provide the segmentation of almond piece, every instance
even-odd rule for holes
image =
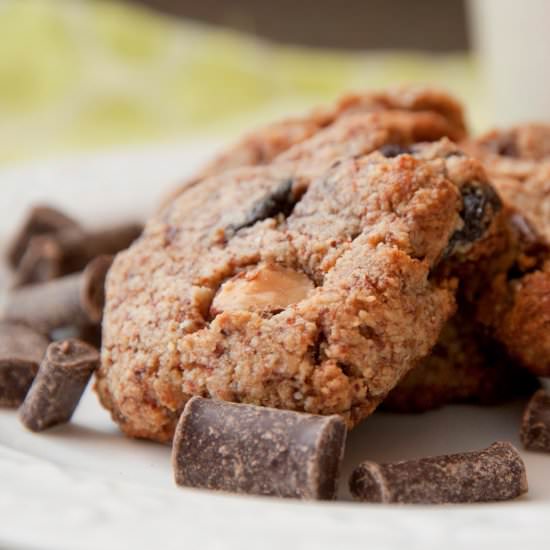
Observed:
[[[272,312],[282,310],[292,304],[303,300],[314,287],[313,282],[303,273],[274,264],[262,264],[252,270],[240,273],[227,281],[223,284],[214,299],[210,312],[214,316],[222,312],[236,311]]]

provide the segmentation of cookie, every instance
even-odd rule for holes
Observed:
[[[348,94],[329,107],[317,109],[305,116],[291,118],[273,123],[257,129],[247,135],[224,151],[203,168],[197,175],[181,185],[164,200],[162,204],[169,204],[174,197],[201,180],[238,167],[269,164],[280,155],[294,146],[307,140],[345,116],[361,113],[386,112],[391,111],[421,113],[430,113],[432,123],[439,129],[437,135],[424,140],[430,140],[445,136],[456,141],[466,138],[466,128],[462,108],[458,101],[444,92],[433,88],[413,87],[405,87],[381,92],[367,92],[360,94]]]
[[[550,282],[550,248],[548,244],[521,215],[504,208],[503,212],[508,212],[508,233],[510,237],[508,249],[481,265],[474,287],[476,291],[468,297],[474,305],[474,318],[498,341],[503,344],[510,356],[536,375],[545,376],[550,375]]]
[[[329,138],[319,159],[313,153],[302,163],[289,150],[287,159],[264,166],[240,168],[205,180],[189,189],[148,223],[141,238],[116,258],[107,280],[101,366],[96,385],[101,400],[127,435],[169,442],[184,404],[193,395],[320,414],[340,414],[350,427],[371,413],[403,376],[433,347],[445,322],[454,311],[455,278],[440,265],[463,256],[488,232],[498,206],[480,163],[460,153],[449,141],[403,148],[389,143],[377,153],[340,152],[349,148],[340,138],[333,142],[338,155],[330,155]],[[341,120],[336,134],[341,137],[350,121]],[[325,131],[334,138],[336,124]],[[466,207],[473,199],[479,207],[473,209]]]
[[[514,362],[497,342],[484,333],[484,328],[473,320],[463,305],[459,305],[459,312],[449,320],[443,329],[437,343],[429,355],[407,374],[391,392],[381,405],[384,410],[403,413],[420,413],[452,403],[473,403],[483,405],[493,405],[507,400],[530,395],[540,386],[537,378],[528,371]]]
[[[538,125],[526,125],[503,131],[493,131],[473,142],[465,144],[465,148],[482,160],[493,184],[503,201],[509,245],[503,252],[482,268],[480,290],[475,297],[477,308],[476,316],[506,348],[512,356],[535,374],[544,376],[550,373],[550,126]]]
[[[485,326],[490,328],[495,338],[504,344],[509,354],[535,374],[541,376],[550,376],[550,260],[546,260],[543,264],[532,271],[516,275],[513,269],[507,273],[501,273],[490,281],[485,293],[480,297],[477,307],[477,317]]]
[[[550,156],[550,126],[543,124],[526,124],[506,129],[492,130],[479,137],[475,140],[474,145],[479,148],[480,152],[497,157],[501,163],[504,158],[528,161],[528,160],[539,161],[544,159]]]
[[[549,243],[550,241],[550,125],[538,125],[532,124],[512,128],[508,130],[495,130],[466,145],[472,154],[480,158],[484,163],[491,179],[505,203],[519,211]]]
[[[350,113],[344,121],[340,120],[311,138],[293,147],[287,152],[280,154],[274,162],[279,163],[290,162],[308,172],[310,177],[315,176],[314,170],[319,166],[328,166],[342,156],[352,156],[368,152],[381,147],[384,154],[390,156],[404,152],[407,145],[421,141],[432,141],[451,132],[447,118],[443,119],[439,113],[426,111],[412,112],[390,110],[373,114]],[[490,390],[500,394],[503,385],[497,383],[497,369],[489,369],[496,386],[491,390],[487,374],[481,368],[481,358],[477,364],[480,368],[466,369],[459,356],[457,360],[452,356],[447,356],[445,361],[435,359],[437,366],[436,370],[438,383],[431,386],[431,399],[423,404],[427,408],[459,399],[459,395],[469,392],[473,398],[483,379],[483,394],[489,394]],[[475,256],[472,249],[467,250],[470,260],[484,258],[493,252],[495,244],[486,231],[486,237],[475,245],[479,253]],[[404,403],[413,402],[417,397],[416,384],[402,384],[400,392],[401,409],[406,409]],[[460,349],[463,345],[470,350],[478,347],[476,342],[470,342],[464,335],[459,341],[452,343],[448,341],[441,343],[444,348],[451,346],[455,349]],[[456,150],[451,148],[447,154],[461,154]],[[341,102],[351,104],[355,102],[348,99]],[[460,383],[456,378],[456,373],[460,373]],[[463,124],[456,122],[457,127],[463,128]],[[428,149],[424,148],[424,155],[428,155]],[[456,120],[463,120],[461,115]],[[475,201],[471,207],[476,208]],[[253,162],[259,162],[257,157]],[[493,230],[492,233],[501,233]]]

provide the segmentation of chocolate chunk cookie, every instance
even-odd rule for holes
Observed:
[[[352,117],[324,130],[332,136],[321,149],[321,134],[287,152],[285,159],[264,166],[240,168],[205,180],[192,187],[148,223],[141,239],[117,257],[107,279],[102,358],[97,387],[101,400],[128,435],[169,442],[184,404],[193,395],[322,414],[341,414],[350,426],[370,414],[402,377],[433,347],[444,324],[454,310],[455,279],[440,264],[467,257],[477,241],[489,232],[496,207],[482,167],[477,161],[461,154],[446,140],[430,145],[414,145],[390,155],[354,148],[339,137],[332,145],[337,153],[331,154],[331,139],[345,134],[357,119]],[[469,196],[487,196],[473,211],[466,206]],[[375,147],[392,143],[378,137]],[[380,117],[381,113],[360,116]]]

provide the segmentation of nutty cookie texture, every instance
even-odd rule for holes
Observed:
[[[189,189],[148,223],[140,240],[117,257],[108,277],[101,366],[96,386],[103,403],[128,435],[166,442],[171,439],[177,419],[186,401],[194,395],[323,414],[341,414],[351,426],[371,413],[403,375],[434,346],[443,325],[454,310],[455,279],[439,269],[442,259],[466,256],[490,226],[494,205],[490,199],[472,213],[464,206],[471,194],[492,196],[480,163],[457,152],[448,141],[389,152],[339,154],[330,160],[328,143],[321,162],[313,154],[302,164],[296,151],[289,151],[288,161],[238,169],[205,180]]]

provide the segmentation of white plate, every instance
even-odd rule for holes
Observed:
[[[297,549],[441,549],[495,547],[502,549],[548,548],[550,541],[550,456],[524,452],[530,485],[529,495],[514,502],[482,505],[429,507],[366,505],[349,502],[344,480],[360,459],[392,460],[485,447],[495,440],[509,440],[519,446],[517,433],[523,404],[492,408],[455,406],[419,416],[376,414],[350,435],[343,473],[342,497],[347,500],[331,503],[309,503],[227,495],[175,488],[172,479],[168,447],[123,438],[105,411],[100,408],[92,391],[88,391],[71,424],[37,435],[24,431],[12,410],[0,410],[0,548],[45,549],[58,550],[128,548],[139,550],[182,548],[260,550],[288,548]],[[212,152],[212,143],[174,145],[45,161],[0,171],[0,236],[12,230],[28,205],[40,199],[55,203],[90,223],[145,215],[153,210],[159,196],[192,170]]]

